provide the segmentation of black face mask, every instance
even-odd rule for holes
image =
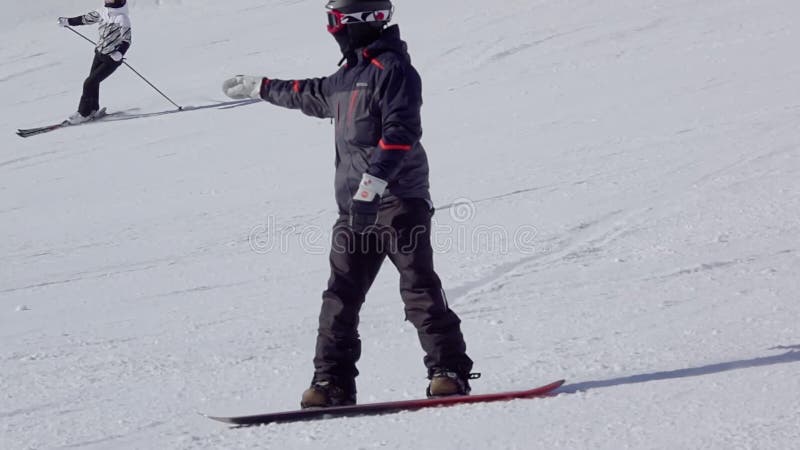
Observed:
[[[379,27],[369,23],[354,23],[346,26],[336,33],[332,35],[338,44],[343,55],[348,60],[355,55],[356,50],[366,47],[380,37],[382,30],[382,23]]]

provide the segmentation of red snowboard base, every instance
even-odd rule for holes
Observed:
[[[211,419],[222,422],[241,426],[260,425],[274,423],[296,422],[354,416],[375,415],[417,410],[425,408],[456,405],[461,404],[491,402],[540,397],[545,396],[561,386],[566,381],[560,380],[544,386],[527,390],[488,394],[421,399],[321,408],[313,408],[291,411],[255,415],[228,417],[206,416]]]

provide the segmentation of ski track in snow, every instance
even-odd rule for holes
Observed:
[[[48,63],[39,66],[17,72],[1,77],[0,78],[0,82],[6,82],[12,80],[16,78],[27,76],[34,73],[55,67],[60,65],[60,63]]]
[[[800,64],[790,57],[796,47],[799,6],[789,0],[745,1],[622,0],[618,3],[513,1],[490,5],[472,0],[398,5],[396,16],[425,84],[424,141],[431,163],[437,230],[444,231],[435,259],[452,307],[459,313],[470,353],[483,377],[472,384],[476,393],[523,388],[562,378],[568,379],[556,397],[234,430],[209,421],[197,413],[238,414],[294,409],[309,380],[320,295],[327,278],[326,240],[334,217],[331,124],[257,102],[222,99],[220,81],[239,72],[287,79],[331,73],[338,58],[319,3],[294,0],[217,2],[169,0],[132,1],[135,38],[127,60],[186,109],[180,113],[124,68],[103,84],[102,103],[122,115],[97,123],[20,140],[13,130],[58,122],[75,109],[92,48],[53,24],[54,17],[85,12],[85,1],[10,4],[0,32],[0,127],[0,308],[0,448],[163,449],[258,448],[305,449],[531,449],[794,448],[800,440],[799,317],[800,217]],[[427,382],[415,331],[404,319],[394,269],[387,262],[362,311],[359,402],[418,398]],[[486,230],[502,231],[505,241],[485,249],[469,239]],[[523,229],[536,231],[524,248],[510,238]]]

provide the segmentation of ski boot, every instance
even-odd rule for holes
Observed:
[[[70,125],[76,125],[84,123],[92,120],[96,118],[100,111],[96,110],[91,112],[88,116],[83,116],[79,111],[74,113],[68,117],[65,121]]]

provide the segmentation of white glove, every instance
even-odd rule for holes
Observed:
[[[122,61],[123,57],[123,55],[121,52],[117,51],[110,53],[110,58],[116,62],[118,62]]]
[[[263,77],[239,75],[225,81],[222,87],[224,94],[233,99],[259,99],[261,98],[260,94]]]
[[[381,198],[385,191],[388,183],[384,180],[366,173],[364,173],[361,181],[351,204],[348,222],[351,229],[355,232],[361,234],[367,232],[370,227],[376,225],[379,213]]]
[[[388,185],[388,182],[384,180],[366,173],[364,173],[358,188],[353,198],[354,201],[372,202],[377,197],[381,197]]]
[[[59,17],[58,20],[58,25],[62,27],[65,27],[69,25],[68,18],[64,17]]]

